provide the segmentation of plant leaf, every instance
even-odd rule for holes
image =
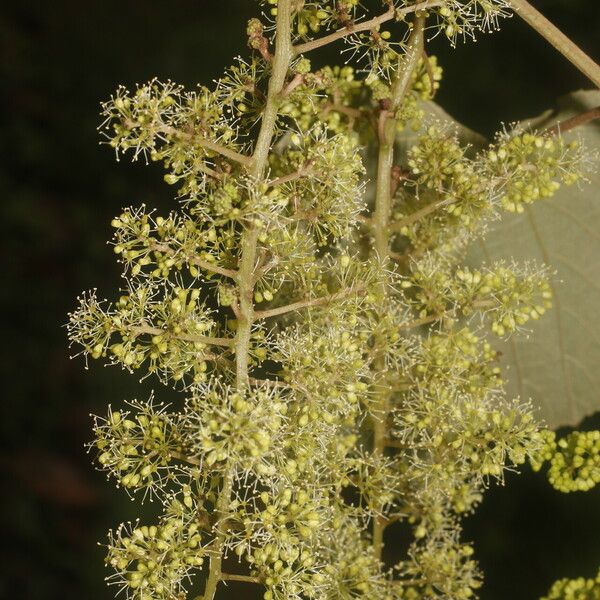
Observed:
[[[504,376],[508,383],[508,393],[531,399],[539,409],[538,416],[550,427],[573,426],[600,409],[600,177],[597,172],[589,177],[591,182],[580,187],[562,187],[552,199],[539,201],[527,207],[522,215],[507,215],[491,229],[484,240],[473,245],[468,257],[469,264],[475,265],[500,259],[532,260],[549,265],[557,273],[553,280],[554,308],[530,328],[530,335],[517,335],[502,345]],[[558,102],[558,108],[528,122],[537,129],[543,129],[570,117],[600,105],[600,91],[580,91],[564,97]],[[594,121],[565,134],[566,139],[582,138],[588,150],[597,150],[600,145],[600,121]]]

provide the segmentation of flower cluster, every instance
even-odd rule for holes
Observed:
[[[482,583],[480,573],[476,563],[472,557],[474,552],[472,546],[467,544],[461,544],[453,537],[452,533],[445,532],[438,537],[430,539],[425,543],[416,543],[411,547],[409,559],[400,565],[399,569],[402,577],[408,580],[399,598],[410,600],[420,598],[451,600],[467,600],[473,597],[474,591],[480,587]]]
[[[296,134],[291,136],[291,146],[280,156],[274,156],[273,163],[276,171],[291,174],[274,181],[279,194],[286,198],[293,198],[293,204],[290,208],[290,219],[303,221],[316,238],[319,244],[324,247],[331,238],[338,239],[348,235],[351,227],[355,226],[357,216],[364,208],[362,196],[362,182],[360,176],[364,173],[358,147],[351,139],[344,135],[332,135],[322,128],[314,128],[303,135]],[[338,201],[342,196],[347,200],[343,204]]]
[[[148,403],[131,402],[131,406],[136,410],[135,416],[127,412],[109,410],[107,418],[103,419],[96,417],[94,431],[96,439],[93,445],[98,451],[97,459],[102,469],[114,475],[124,488],[151,490],[167,485],[167,481],[176,478],[176,471],[171,464],[173,457],[181,454],[184,449],[180,435],[179,416],[166,413],[165,407],[156,408],[151,399]]]
[[[446,0],[438,12],[439,17],[442,23],[444,33],[454,44],[458,37],[469,37],[474,38],[477,31],[490,31],[498,28],[498,19],[510,16],[510,3],[505,0]]]
[[[72,342],[81,345],[84,353],[95,359],[105,357],[131,371],[145,365],[149,372],[156,373],[165,380],[180,380],[189,372],[196,382],[206,380],[207,361],[211,356],[206,344],[211,339],[205,335],[215,327],[207,310],[199,303],[200,291],[168,285],[158,287],[141,283],[119,298],[115,305],[106,305],[98,300],[94,293],[82,296],[79,308],[70,315],[69,334]]]
[[[281,109],[281,113],[285,119],[293,121],[302,132],[308,130],[317,122],[324,124],[331,131],[337,133],[346,133],[353,128],[362,117],[360,109],[361,98],[364,94],[364,83],[356,77],[355,71],[351,66],[347,65],[342,67],[337,66],[331,67],[327,66],[313,72],[309,71],[300,75],[299,79],[300,83],[283,102]]]
[[[404,249],[407,245],[417,253],[438,249],[446,251],[463,246],[468,239],[481,233],[484,223],[501,209],[511,212],[523,212],[525,204],[553,196],[561,184],[571,185],[583,179],[585,168],[581,145],[576,142],[566,143],[561,139],[515,130],[497,136],[496,143],[472,156],[453,133],[436,125],[431,125],[408,152],[409,181],[415,186],[415,190],[400,189],[397,196],[392,225],[393,231],[400,234],[395,242]]]
[[[205,87],[199,87],[198,92],[185,92],[181,86],[169,82],[165,84],[153,80],[139,87],[133,93],[121,86],[110,101],[103,104],[103,114],[105,118],[102,128],[111,145],[118,151],[133,150],[134,160],[141,155],[164,164],[168,172],[165,176],[165,181],[170,184],[181,183],[181,195],[194,196],[203,191],[212,168],[218,166],[220,154],[216,150],[223,144],[232,145],[236,137],[235,129],[224,113],[223,104],[217,101],[214,92]],[[237,147],[230,150],[233,156],[237,156]]]
[[[517,131],[500,135],[497,141],[487,153],[488,168],[492,176],[498,178],[499,184],[500,201],[504,209],[511,212],[523,213],[525,205],[530,204],[539,199],[551,197],[562,184],[571,185],[583,178],[581,149],[579,143],[574,141],[567,144],[562,139],[529,133],[522,133]]]
[[[531,319],[536,320],[551,307],[551,288],[544,269],[539,269],[531,265],[519,265],[505,266],[503,262],[492,265],[486,270],[472,270],[463,266],[453,272],[444,269],[434,257],[430,255],[415,264],[410,281],[416,307],[422,316],[434,315],[438,318],[456,318],[462,316],[470,317],[474,312],[482,313],[491,323],[492,330],[497,336],[503,337],[512,333]]]
[[[283,380],[291,382],[302,387],[309,396],[309,402],[305,407],[303,421],[323,419],[328,421],[349,411],[356,413],[359,407],[359,394],[367,392],[367,386],[361,383],[359,379],[361,374],[365,375],[367,371],[367,363],[365,359],[364,336],[354,335],[351,329],[328,325],[321,327],[314,326],[307,330],[291,328],[281,334],[277,340],[277,352],[275,356],[284,365],[281,373]],[[311,402],[310,397],[318,398],[319,402]],[[311,353],[305,352],[310,345]]]
[[[537,454],[532,457],[532,464],[535,470],[539,470],[545,462],[549,462],[548,479],[552,486],[561,492],[588,491],[600,482],[600,431],[575,431],[557,440],[555,432],[545,432],[544,445]]]
[[[488,391],[501,387],[500,371],[498,364],[498,354],[487,341],[483,341],[469,328],[465,327],[445,333],[433,333],[420,344],[417,350],[413,377],[417,378],[423,386],[432,381],[442,381],[450,378],[456,382],[459,390],[477,396],[484,396]]]
[[[235,461],[247,469],[257,468],[258,473],[269,472],[269,466],[263,462],[270,451],[277,451],[276,439],[280,436],[287,409],[285,401],[273,390],[266,388],[256,388],[249,397],[243,397],[240,393],[223,386],[216,386],[204,392],[200,390],[189,399],[186,406],[186,426],[192,437],[191,446],[195,453],[201,455],[209,468],[216,462]]]
[[[109,583],[116,585],[125,590],[129,598],[140,599],[158,597],[175,597],[182,592],[182,582],[189,577],[190,571],[203,565],[207,551],[201,547],[201,538],[198,525],[194,523],[187,523],[170,519],[164,525],[138,526],[132,528],[122,525],[113,534],[111,531],[106,563],[118,571],[118,575],[108,579]]]
[[[380,561],[373,548],[354,521],[350,519],[336,518],[335,523],[335,535],[326,542],[323,553],[327,560],[327,565],[324,569],[329,582],[327,599],[354,600],[358,598],[367,598],[375,600],[395,600],[399,597],[400,589],[381,569]]]
[[[115,230],[114,240],[114,250],[128,271],[133,276],[146,276],[157,279],[169,279],[171,272],[187,272],[196,279],[201,273],[210,276],[210,272],[205,272],[206,268],[225,268],[230,266],[231,254],[227,252],[233,234],[229,227],[218,227],[214,224],[205,224],[186,215],[169,214],[166,218],[159,216],[154,218],[142,208],[138,209],[128,208],[111,222]]]
[[[582,177],[580,148],[550,137],[518,130],[499,136],[494,144],[476,153],[445,126],[427,120],[423,103],[434,96],[442,74],[435,58],[423,51],[425,19],[434,19],[450,40],[492,27],[507,12],[504,0],[446,0],[434,3],[384,2],[385,12],[372,18],[358,0],[268,0],[266,22],[252,18],[246,29],[253,58],[236,61],[213,86],[190,92],[170,82],[151,81],[130,93],[122,87],[104,106],[104,132],[117,153],[129,151],[165,165],[165,182],[178,185],[182,206],[161,217],[143,207],[126,208],[114,221],[114,252],[123,266],[127,285],[115,303],[100,302],[94,292],[83,295],[68,324],[70,340],[87,356],[158,377],[186,392],[182,406],[137,401],[94,421],[98,464],[130,492],[157,499],[163,510],[155,526],[122,526],[109,536],[107,564],[116,572],[110,578],[131,600],[183,600],[193,576],[204,569],[202,600],[214,600],[220,582],[235,580],[263,585],[265,600],[464,600],[475,596],[482,580],[470,545],[461,541],[461,519],[480,503],[487,485],[530,458],[537,465],[549,459],[551,483],[562,490],[587,489],[598,481],[598,432],[573,433],[559,441],[540,431],[528,402],[505,397],[495,340],[512,335],[552,306],[546,269],[530,264],[498,263],[474,269],[463,266],[461,250],[503,209],[514,211]],[[308,52],[343,37],[365,67],[364,73],[352,66],[312,68]],[[409,528],[414,542],[396,565],[384,561],[385,529],[397,521]],[[394,144],[394,136],[405,136],[407,126],[419,131],[411,144]],[[240,573],[226,573],[224,557],[238,556]],[[374,186],[366,186],[365,156],[373,171]],[[558,584],[553,597],[578,586]]]
[[[473,406],[469,395],[443,389],[440,385],[433,389],[422,389],[405,397],[402,405],[394,411],[395,426],[391,445],[398,448],[398,455],[411,477],[406,492],[412,498],[410,503],[415,521],[419,521],[422,534],[436,531],[453,512],[462,513],[473,509],[480,498],[480,491],[490,476],[501,479],[507,465],[519,465],[524,463],[528,454],[536,450],[538,443],[537,426],[527,405],[503,400],[500,395],[488,395],[485,401]],[[429,485],[432,489],[424,492],[420,485]],[[439,466],[442,459],[444,469]]]
[[[573,579],[564,578],[559,580],[554,583],[549,591],[541,600],[597,600],[600,596],[600,570],[595,577],[588,579],[581,577]]]

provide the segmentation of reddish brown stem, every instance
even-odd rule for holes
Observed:
[[[592,121],[600,118],[600,106],[594,108],[574,116],[564,121],[557,123],[545,131],[544,134],[549,136],[553,136],[561,134],[586,124]]]

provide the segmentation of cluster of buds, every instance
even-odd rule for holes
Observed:
[[[116,571],[110,579],[132,600],[183,600],[193,573],[207,567],[203,600],[214,600],[218,582],[233,579],[265,585],[264,600],[468,600],[482,583],[470,546],[460,542],[461,517],[477,505],[488,482],[527,460],[550,461],[549,480],[560,490],[588,489],[600,480],[598,432],[572,434],[560,441],[540,433],[528,403],[505,398],[493,341],[485,341],[486,330],[508,337],[551,307],[551,288],[544,269],[501,263],[475,269],[461,266],[462,250],[502,208],[513,212],[582,178],[580,148],[556,138],[516,130],[477,153],[446,127],[427,119],[425,105],[437,91],[442,69],[423,49],[425,18],[432,17],[451,40],[493,27],[507,12],[506,0],[384,1],[385,12],[370,19],[359,0],[266,0],[277,27],[253,18],[246,29],[253,59],[236,61],[211,89],[202,86],[192,92],[154,80],[130,93],[122,87],[104,106],[103,130],[113,149],[163,163],[167,184],[178,185],[183,207],[161,218],[143,207],[127,209],[114,219],[114,252],[124,266],[127,287],[114,304],[101,303],[93,292],[82,297],[69,322],[69,336],[85,355],[158,376],[165,383],[181,382],[189,394],[181,411],[135,401],[132,412],[117,409],[95,423],[97,462],[128,490],[153,494],[165,508],[156,526],[120,527],[109,539],[107,563]],[[366,76],[349,66],[313,69],[306,53],[340,37],[364,60]],[[390,569],[381,560],[385,527],[398,520],[408,523],[415,539],[406,558]],[[375,199],[366,184],[362,150],[379,144]],[[224,574],[222,560],[232,551],[244,562],[245,574]],[[409,148],[402,139],[408,126],[420,131]]]
[[[545,462],[549,462],[548,479],[552,486],[564,493],[579,491],[587,491],[595,487],[600,481],[600,431],[575,431],[557,440],[555,432],[545,432],[543,446],[532,458],[532,463],[534,470],[540,470]]]
[[[552,305],[552,292],[545,270],[529,265],[515,265],[507,266],[502,262],[494,264],[484,270],[474,270],[463,266],[453,272],[445,269],[433,255],[429,255],[414,264],[410,282],[416,307],[424,319],[429,315],[433,315],[437,318],[457,318],[461,316],[469,317],[475,313],[483,314],[491,323],[492,330],[498,337],[504,337],[516,331],[531,319],[538,320]]]
[[[152,79],[149,83],[139,86],[134,93],[121,86],[110,101],[103,104],[103,113],[105,120],[101,127],[110,144],[117,152],[133,150],[134,160],[141,156],[149,160],[162,162],[168,171],[164,178],[168,184],[181,184],[181,194],[193,197],[204,191],[210,173],[220,155],[216,149],[223,144],[232,145],[236,137],[235,130],[224,113],[222,103],[218,102],[214,92],[205,87],[199,87],[198,92],[185,92],[181,86],[168,82],[164,84]]]
[[[572,579],[564,578],[560,579],[554,583],[546,595],[540,600],[594,600],[600,596],[600,569],[597,575],[591,578],[587,578],[581,577]]]
[[[537,135],[533,133],[522,133],[516,131],[508,134],[501,135],[487,153],[488,169],[492,177],[499,180],[500,201],[504,209],[511,212],[522,213],[527,205],[539,200],[553,196],[562,184],[571,185],[583,179],[581,145],[576,141],[567,143],[560,137]]]
[[[413,375],[419,382],[420,387],[425,386],[430,382],[453,381],[457,389],[478,398],[483,398],[488,392],[501,386],[500,371],[498,364],[498,353],[494,350],[489,342],[484,341],[468,328],[464,327],[454,331],[432,334],[418,346]]]
[[[106,563],[117,570],[117,575],[109,578],[109,583],[125,589],[128,597],[138,600],[160,597],[176,597],[182,592],[182,583],[188,576],[189,572],[202,566],[207,552],[201,545],[201,537],[197,524],[181,522],[175,519],[170,519],[157,526],[137,526],[131,529],[123,525],[115,532],[110,534],[109,548]]]
[[[415,598],[430,598],[434,600],[469,600],[482,585],[481,574],[473,557],[474,551],[472,546],[468,544],[460,544],[452,531],[444,531],[437,536],[429,539],[425,542],[415,542],[409,552],[409,559],[400,564],[398,568],[402,577],[409,581],[403,586],[401,598],[411,599]]]
[[[258,474],[272,474],[273,469],[267,459],[270,453],[279,451],[277,440],[281,437],[288,408],[283,398],[274,390],[266,387],[253,389],[246,397],[224,385],[216,385],[206,390],[199,390],[188,399],[186,406],[186,423],[189,431],[194,433],[190,443],[209,468],[216,463],[233,462],[248,470],[255,469]]]
[[[133,490],[142,489],[152,492],[165,485],[167,481],[175,478],[176,469],[172,463],[173,455],[181,453],[184,449],[180,431],[178,415],[167,414],[165,407],[156,407],[151,400],[147,403],[130,403],[135,413],[109,410],[108,416],[104,419],[96,417],[94,431],[96,439],[92,446],[99,450],[97,459],[102,469],[113,475],[122,486]]]
[[[80,307],[70,315],[69,332],[72,342],[81,345],[84,353],[95,359],[105,358],[131,371],[145,366],[149,372],[156,373],[164,379],[178,381],[189,373],[195,382],[205,381],[210,351],[206,348],[210,339],[207,335],[215,327],[207,310],[199,303],[200,291],[168,285],[158,289],[147,283],[140,283],[127,294],[121,296],[115,305],[107,305],[98,301],[94,293],[80,297]]]

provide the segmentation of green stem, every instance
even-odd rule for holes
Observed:
[[[261,127],[255,147],[249,172],[257,180],[263,178],[275,129],[281,93],[284,87],[286,77],[293,54],[291,31],[291,21],[292,17],[291,0],[280,0],[277,7],[276,36],[275,52],[272,62],[272,70],[269,82],[266,103],[262,116]],[[255,319],[255,314],[253,300],[254,280],[254,271],[256,264],[257,244],[260,230],[252,224],[243,233],[241,243],[241,254],[237,276],[240,306],[235,346],[236,356],[236,384],[239,389],[243,389],[248,383],[248,367],[250,338],[252,325]]]
[[[280,95],[283,89],[286,77],[293,54],[291,39],[291,21],[292,17],[291,0],[280,0],[277,7],[276,38],[275,53],[271,64],[272,68],[265,107],[263,112],[260,130],[255,147],[250,170],[250,174],[258,178],[262,177],[265,169],[274,133],[280,100]]]
[[[388,227],[391,210],[391,182],[394,152],[394,146],[397,122],[394,116],[395,112],[400,108],[403,100],[410,87],[412,75],[423,52],[423,40],[424,16],[417,16],[414,23],[406,54],[400,59],[398,67],[398,75],[393,83],[391,92],[390,105],[387,110],[381,112],[380,119],[380,134],[377,171],[375,209],[372,219],[372,223],[375,239],[375,250],[380,261],[385,262],[389,255],[389,236]]]
[[[444,4],[442,0],[426,0],[420,3],[395,9],[393,3],[389,2],[389,8],[385,13],[366,21],[351,24],[337,31],[325,36],[297,45],[293,49],[295,55],[303,54],[363,31],[367,31],[375,29],[384,23],[393,19],[399,20],[415,12],[443,6]]]
[[[135,334],[146,334],[155,336],[160,335],[166,335],[175,339],[191,342],[198,342],[209,345],[213,345],[229,347],[233,345],[233,338],[224,338],[192,334],[173,334],[167,330],[150,326],[142,325],[131,328],[131,332]]]
[[[212,544],[209,573],[206,584],[203,596],[204,600],[213,600],[216,590],[218,584],[221,579],[223,546],[226,535],[226,530],[221,520],[216,527],[216,535]],[[219,518],[226,513],[230,502],[233,485],[233,470],[230,469],[224,476],[223,485],[214,510]]]
[[[219,274],[234,280],[237,274],[236,271],[220,267],[212,263],[194,256],[185,256],[185,261],[212,273]],[[156,251],[171,256],[175,256],[178,252],[167,244],[169,243],[163,243],[155,242],[148,247],[148,250]]]
[[[234,581],[250,583],[255,583],[259,584],[261,583],[260,579],[256,577],[239,574],[222,574],[222,581]]]
[[[248,170],[250,175],[258,180],[264,177],[275,129],[280,97],[292,57],[291,26],[292,13],[290,0],[279,0],[277,10],[275,52],[271,65],[272,69],[268,87],[268,93],[254,152]],[[254,224],[244,230],[240,244],[240,257],[238,270],[235,279],[237,283],[239,298],[239,317],[235,340],[236,388],[243,391],[249,384],[249,354],[251,331],[255,318],[253,296],[258,238],[260,231]],[[202,600],[213,600],[218,583],[222,580],[222,554],[227,532],[222,519],[217,527],[207,581]],[[228,465],[225,469],[223,486],[219,495],[215,509],[218,516],[222,517],[228,510],[233,489],[234,469]]]
[[[157,131],[165,134],[174,136],[188,140],[225,157],[232,161],[248,165],[252,158],[237,152],[217,142],[212,141],[196,134],[189,133],[178,130],[176,128],[166,125],[162,125]]]
[[[390,225],[389,230],[391,232],[400,232],[403,228],[416,222],[439,209],[452,203],[454,200],[444,199],[431,203],[400,220],[394,222]]]
[[[600,88],[600,66],[573,42],[566,35],[526,0],[509,0],[516,13],[552,45],[590,80],[598,88]]]
[[[255,314],[256,319],[264,319],[300,310],[303,308],[319,306],[328,304],[354,296],[357,296],[365,292],[365,287],[357,285],[326,296],[300,301],[287,305],[274,308],[269,310],[257,311]]]
[[[254,282],[253,274],[256,262],[257,246],[259,231],[255,226],[244,231],[241,241],[241,255],[237,280],[239,301],[239,315],[237,319],[237,326],[235,342],[236,372],[236,387],[242,391],[248,384],[249,350],[250,345],[251,329],[255,319],[255,313],[253,300]]]
[[[372,219],[372,229],[374,236],[375,259],[384,264],[388,261],[390,253],[390,238],[389,225],[392,201],[391,186],[396,128],[396,120],[394,116],[410,87],[412,75],[423,52],[424,37],[423,35],[425,18],[422,14],[415,18],[406,53],[400,60],[398,66],[398,73],[392,87],[392,92],[389,106],[380,115],[379,138],[375,207]],[[388,411],[389,391],[383,383],[375,410],[376,416],[373,420],[373,448],[374,452],[383,454],[388,436],[386,424]],[[373,525],[373,546],[377,557],[381,558],[383,547],[383,536],[387,520],[383,515],[375,518]],[[378,359],[373,367],[382,375],[385,367],[382,359]],[[383,280],[384,294],[388,293],[387,281]]]

